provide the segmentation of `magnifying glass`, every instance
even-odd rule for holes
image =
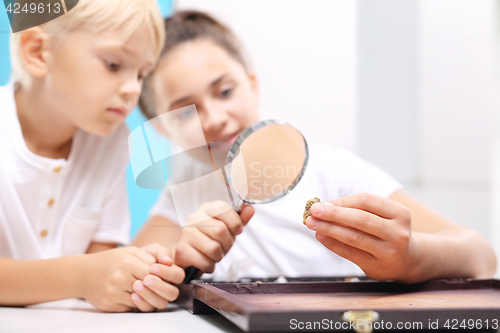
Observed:
[[[266,120],[256,123],[243,131],[231,146],[226,158],[226,178],[231,191],[235,209],[238,213],[245,203],[250,204],[260,204],[269,203],[281,198],[291,191],[298,183],[304,174],[308,161],[308,145],[302,134],[295,128],[283,121],[277,120]],[[191,266],[185,269],[186,276],[183,283],[188,283],[198,275],[199,269]]]

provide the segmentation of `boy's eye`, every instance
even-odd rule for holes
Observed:
[[[118,70],[120,65],[116,63],[106,61],[106,63],[108,67],[111,71],[116,71]]]
[[[226,89],[222,91],[219,95],[221,98],[227,98],[231,96],[233,90],[231,87],[230,89]]]
[[[138,75],[138,79],[141,81],[147,80],[145,79],[150,75],[151,71],[149,70],[141,71],[143,70],[139,71]]]

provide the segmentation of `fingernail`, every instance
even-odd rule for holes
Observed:
[[[167,262],[173,262],[173,260],[168,256],[164,255],[163,257],[162,255],[162,261]]]
[[[137,294],[133,293],[132,295],[132,299],[135,301],[140,301],[140,296]]]
[[[134,284],[134,289],[138,291],[142,291],[144,288],[144,286],[142,282],[140,281],[136,281]]]
[[[322,204],[314,204],[311,208],[311,212],[317,215],[321,215],[323,211],[323,207]]]
[[[243,232],[244,229],[243,226],[242,226],[238,227],[238,229],[236,230],[236,234],[239,235]]]
[[[144,279],[144,285],[149,286],[151,286],[153,283],[154,282],[152,278],[148,277]]]
[[[317,232],[316,236],[318,240],[324,240],[326,237],[324,234],[318,233]]]
[[[158,274],[160,270],[160,269],[158,265],[155,265],[151,266],[150,272],[153,274]]]
[[[307,225],[311,228],[314,229],[318,226],[319,222],[318,220],[317,222],[317,220],[310,217],[308,217],[308,219],[306,221]]]

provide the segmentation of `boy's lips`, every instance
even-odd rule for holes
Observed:
[[[126,117],[127,113],[127,108],[121,107],[117,107],[119,108],[108,108],[107,110],[117,115],[122,117]]]

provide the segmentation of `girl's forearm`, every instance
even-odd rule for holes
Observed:
[[[173,252],[180,237],[181,229],[178,225],[171,221],[167,219],[157,216],[153,216],[147,223],[139,232],[132,242],[132,245],[140,247],[153,243],[157,243],[162,245],[168,248]]]
[[[399,281],[409,283],[438,278],[485,278],[490,277],[496,272],[496,257],[486,238],[481,235],[476,231],[472,229],[461,227],[454,227],[435,233],[430,233],[414,232],[417,250],[415,264],[408,271],[409,274]]]
[[[0,306],[21,306],[77,297],[82,297],[79,278],[81,276],[80,271],[84,259],[84,255],[77,255],[45,260],[17,260],[5,258],[0,258]]]

